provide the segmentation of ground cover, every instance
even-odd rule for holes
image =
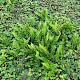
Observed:
[[[68,1],[62,0],[37,0],[32,0],[34,1],[28,0],[19,0],[21,1],[15,0],[7,0],[5,1],[1,0],[0,3],[0,80],[79,80],[80,78],[80,2],[77,0],[66,0]]]

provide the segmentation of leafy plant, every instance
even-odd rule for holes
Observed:
[[[11,24],[11,27],[8,27],[6,30],[4,25],[1,23],[3,25],[0,29],[0,79],[5,80],[16,80],[14,79],[23,80],[21,79],[27,80],[25,79],[32,80],[64,80],[69,79],[67,80],[73,79],[77,80],[79,78],[79,67],[80,69],[79,63],[80,43],[79,32],[76,31],[74,26],[76,26],[75,23],[71,22],[71,20],[65,17],[58,17],[56,13],[55,17],[54,17],[50,14],[46,8],[45,9],[37,11],[34,11],[33,15],[28,15],[27,17],[24,13],[26,20],[25,24],[20,21],[16,22],[17,24],[10,23],[9,25]],[[9,0],[7,0],[8,7],[9,6],[14,4],[11,3],[16,3],[19,1],[17,0],[13,0],[15,1]],[[3,19],[2,16],[5,19],[9,17],[9,14],[4,15],[1,15],[1,19]],[[22,16],[23,18],[23,15],[21,15],[18,17]],[[16,16],[15,14],[14,16]]]

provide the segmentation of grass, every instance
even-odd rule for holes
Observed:
[[[29,0],[30,1],[23,0],[17,1],[19,0],[13,0],[15,1],[9,0],[3,1],[1,0],[0,3],[0,17],[1,15],[0,24],[0,80],[79,80],[80,78],[80,26],[80,21],[79,19],[80,15],[80,11],[79,7],[80,2],[76,0],[69,0],[65,2],[66,1],[60,0],[49,0],[42,0],[38,1],[34,0],[33,1]]]

